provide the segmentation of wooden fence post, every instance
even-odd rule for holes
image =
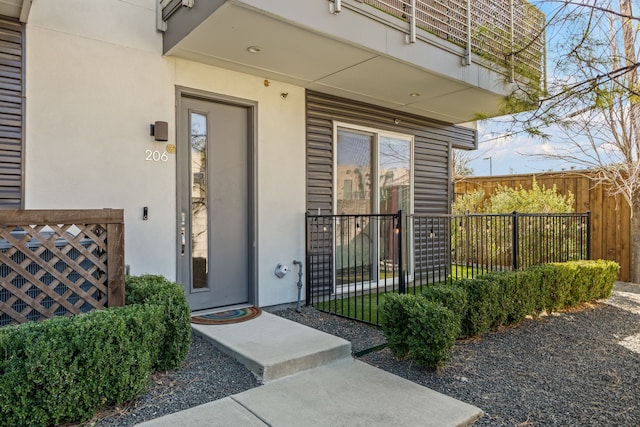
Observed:
[[[113,223],[107,224],[107,261],[108,293],[108,307],[125,306],[124,262],[124,218],[120,223]]]

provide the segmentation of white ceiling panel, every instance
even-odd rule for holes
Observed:
[[[311,82],[376,56],[371,53],[315,34],[244,8],[227,5],[210,17],[183,40],[179,45],[182,50],[216,58],[222,58],[231,63],[244,64],[259,70],[269,70],[288,75],[295,79]],[[261,47],[260,53],[250,53],[247,49],[252,46]]]
[[[237,71],[298,85],[306,88],[423,116],[455,123],[465,122],[473,119],[479,113],[495,114],[497,110],[495,106],[501,95],[476,88],[471,83],[444,76],[418,66],[396,60],[383,52],[366,49],[349,41],[331,38],[331,34],[320,34],[300,25],[283,21],[278,17],[243,6],[241,2],[228,2],[213,13],[172,48],[168,54]],[[252,46],[260,47],[259,53],[252,53],[247,50]]]
[[[18,18],[20,17],[21,10],[22,8],[23,0],[0,0],[0,15],[9,16],[9,17]]]
[[[386,57],[377,57],[368,61],[357,64],[352,67],[340,71],[319,80],[319,83],[334,87],[349,87],[351,91],[363,94],[375,93],[376,97],[404,105],[415,103],[424,99],[430,99],[457,92],[468,87],[462,84],[437,76]]]

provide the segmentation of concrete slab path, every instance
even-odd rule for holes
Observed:
[[[249,321],[224,325],[206,325],[192,324],[193,331],[202,335],[214,344],[218,349],[239,361],[255,374],[259,380],[265,383],[351,356],[351,342],[263,311],[258,317]]]
[[[349,358],[311,370],[217,401],[141,424],[140,427],[176,427],[234,426],[315,427],[334,427],[344,425],[370,427],[409,426],[440,427],[467,426],[472,424],[483,414],[479,409],[366,364]]]
[[[335,427],[341,425],[375,427],[401,426],[454,427],[471,425],[483,415],[480,409],[353,359],[350,353],[351,347],[348,341],[280,317],[263,312],[259,317],[242,323],[215,326],[207,325],[193,325],[194,332],[205,336],[224,352],[236,358],[253,372],[265,384],[248,391],[140,424],[140,427],[270,426],[275,427]]]

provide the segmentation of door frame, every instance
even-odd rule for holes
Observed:
[[[257,251],[258,217],[257,208],[258,204],[257,183],[257,156],[258,102],[182,86],[176,86],[175,101],[176,145],[180,143],[181,134],[186,131],[182,125],[181,116],[184,98],[195,99],[213,103],[224,104],[246,108],[248,113],[247,121],[248,125],[247,133],[248,143],[247,151],[248,197],[249,237],[248,242],[249,250],[247,262],[249,267],[248,278],[248,303],[259,307],[258,295],[257,260]],[[176,173],[175,196],[176,203],[175,220],[175,232],[176,276],[179,282],[184,275],[186,269],[191,269],[191,260],[185,262],[184,257],[181,253],[181,214],[182,210],[179,187],[185,172],[185,167],[189,167],[187,162],[181,162],[176,153]],[[182,284],[186,291],[192,284]]]

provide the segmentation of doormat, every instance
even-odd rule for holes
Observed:
[[[236,309],[207,314],[192,316],[191,318],[191,322],[196,324],[217,325],[237,323],[249,320],[258,317],[261,313],[261,309],[256,307],[248,307],[246,308]]]

